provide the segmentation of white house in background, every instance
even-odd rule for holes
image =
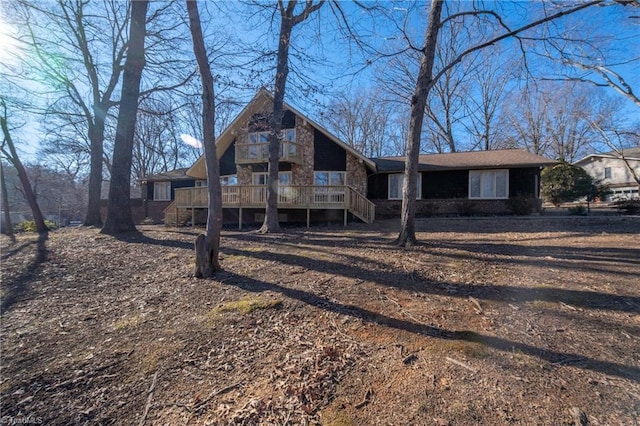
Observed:
[[[610,200],[640,198],[639,191],[639,185],[636,178],[640,176],[640,147],[626,149],[621,153],[614,151],[589,155],[574,163],[574,165],[581,167],[598,182],[609,186],[612,192],[608,199]]]

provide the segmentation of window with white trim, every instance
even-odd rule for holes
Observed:
[[[342,186],[346,185],[346,172],[340,171],[314,171],[314,185],[321,186]]]
[[[344,203],[345,199],[345,191],[343,187],[346,183],[346,172],[340,171],[314,171],[314,184],[316,188],[314,188],[314,203]],[[317,188],[326,186],[328,188]]]
[[[205,180],[196,180],[195,183],[195,187],[206,187],[207,185],[207,181]]]
[[[605,167],[604,170],[604,178],[607,179],[611,179],[612,175],[611,171],[611,167]]]
[[[266,185],[268,180],[268,172],[253,172],[252,175],[252,185]],[[278,175],[279,185],[291,185],[292,177],[291,172],[279,172]]]
[[[220,178],[220,182],[221,186],[233,186],[237,185],[237,175],[233,174],[235,175],[229,175],[221,176]]]
[[[171,182],[154,182],[154,194],[153,199],[156,201],[171,201]]]
[[[469,199],[504,199],[508,198],[508,193],[509,169],[501,169],[497,170],[469,170]]]
[[[404,174],[403,173],[399,174],[388,174],[388,200],[402,200],[402,189],[404,178]],[[416,199],[421,199],[422,187],[422,175],[420,172],[418,175]]]

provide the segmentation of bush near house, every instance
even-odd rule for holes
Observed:
[[[619,200],[613,203],[613,204],[618,210],[620,212],[627,215],[633,215],[640,214],[640,199],[631,199],[627,200]]]
[[[558,207],[561,203],[575,201],[583,197],[587,197],[592,193],[594,185],[593,179],[584,169],[570,164],[562,159],[557,165],[544,169],[541,174],[541,195],[548,201]]]

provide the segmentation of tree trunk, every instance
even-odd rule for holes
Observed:
[[[9,236],[12,242],[15,242],[15,238],[14,231],[11,220],[9,206],[8,194],[4,172],[4,166],[0,160],[0,184],[2,195],[2,204],[4,212],[5,225],[4,229],[4,233]]]
[[[215,143],[215,102],[213,81],[203,37],[198,9],[196,0],[185,0],[189,17],[189,25],[193,42],[194,54],[197,61],[202,83],[202,108],[203,140],[208,187],[208,211],[206,233],[198,236],[195,242],[196,262],[194,276],[198,278],[209,278],[220,268],[219,259],[220,238],[222,223],[221,191],[219,167]]]
[[[293,24],[292,17],[285,13],[281,13],[281,23],[274,91],[273,113],[270,120],[270,124],[271,132],[269,140],[269,154],[267,188],[267,200],[264,223],[258,232],[263,233],[278,232],[281,230],[279,225],[277,203],[278,196],[279,174],[280,148],[280,136],[282,128],[282,122],[284,98],[287,78],[289,70],[288,63],[288,54]]]
[[[101,232],[107,234],[136,231],[131,215],[130,196],[130,188],[132,153],[141,76],[145,63],[145,50],[144,45],[146,29],[146,14],[149,0],[131,1],[131,18],[129,44],[127,57],[124,67],[121,98],[114,149],[109,199],[106,222]]]
[[[31,209],[35,224],[37,233],[45,233],[49,231],[48,227],[46,225],[34,192],[25,169],[19,158],[10,134],[6,119],[6,108],[3,102],[4,113],[0,118],[0,124],[4,137],[4,144],[9,148],[9,152],[5,151],[3,146],[2,150],[6,157],[16,169],[20,182],[23,187],[24,195]]]
[[[104,115],[100,116],[96,113],[94,116],[94,123],[90,124],[88,135],[90,143],[90,169],[88,189],[88,206],[84,224],[86,226],[102,227],[101,204],[101,199],[103,159],[104,123]]]
[[[415,230],[415,216],[420,146],[425,107],[429,93],[433,85],[433,66],[442,9],[444,0],[433,0],[431,6],[420,68],[414,92],[411,101],[411,111],[409,125],[409,138],[406,152],[405,171],[403,185],[403,198],[401,216],[401,231],[394,244],[407,247],[416,243]]]

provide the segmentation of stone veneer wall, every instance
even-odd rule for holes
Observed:
[[[347,170],[347,184],[353,188],[362,195],[366,196],[367,192],[367,170],[364,162],[360,159],[349,153],[347,153],[346,172]]]
[[[314,130],[312,126],[299,116],[296,116],[296,141],[304,146],[302,152],[303,164],[292,164],[292,185],[313,185],[314,181],[313,171],[314,159]]]

